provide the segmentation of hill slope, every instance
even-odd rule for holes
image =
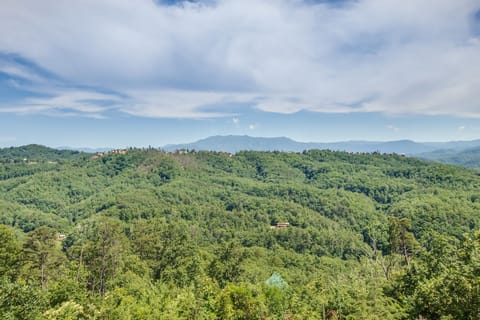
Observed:
[[[32,144],[30,145],[16,147],[4,148],[0,148],[0,162],[9,162],[32,161],[55,161],[68,159],[72,159],[83,155],[81,152],[73,150],[60,150],[46,147],[41,145]]]
[[[480,168],[480,147],[460,151],[452,149],[444,149],[418,155],[421,156],[420,157],[440,162],[452,164],[467,167]]]
[[[480,265],[476,249],[480,244],[474,233],[480,226],[480,177],[476,171],[396,155],[364,154],[313,150],[299,153],[245,151],[232,155],[213,152],[166,153],[153,150],[130,150],[125,154],[112,154],[95,159],[79,157],[56,163],[0,163],[0,207],[2,223],[15,228],[0,227],[0,237],[5,246],[0,263],[0,289],[17,297],[14,304],[0,302],[0,313],[13,318],[64,318],[73,314],[78,318],[169,318],[239,319],[316,318],[394,319],[415,318],[438,319],[444,316],[463,318],[476,314],[475,290],[480,290],[476,266]],[[61,243],[55,237],[61,233],[67,238]],[[447,302],[441,297],[454,297]],[[438,288],[449,281],[451,285]]]

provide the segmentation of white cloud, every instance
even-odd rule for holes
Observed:
[[[249,103],[262,110],[281,113],[292,113],[303,109],[321,112],[377,112],[397,114],[451,115],[480,118],[480,42],[473,32],[473,14],[480,6],[477,0],[425,0],[411,1],[389,0],[359,0],[343,6],[313,5],[297,0],[219,0],[211,5],[186,3],[182,6],[160,6],[149,0],[130,1],[124,0],[89,0],[69,2],[54,0],[4,0],[0,9],[0,30],[9,30],[0,36],[0,51],[19,54],[70,83],[110,89],[127,97],[114,99],[116,109],[131,114],[149,117],[168,117],[203,118],[229,115],[219,107],[215,112],[205,106],[235,103]],[[64,104],[81,113],[98,114],[106,109],[92,103],[83,105],[79,96],[69,89],[58,92],[54,98],[31,101],[24,106],[55,109]],[[38,82],[38,78],[24,69],[10,65],[0,65],[0,71]]]
[[[21,66],[22,65],[14,64],[7,64],[4,62],[0,61],[0,72],[9,75],[9,76],[18,77],[31,81],[36,82],[40,82],[44,80],[39,76],[37,74],[33,73],[26,68]]]
[[[255,124],[251,124],[247,127],[251,130],[255,130],[257,126]]]
[[[32,97],[23,99],[23,101],[13,106],[8,106],[0,107],[0,113],[35,114],[46,114],[54,116],[80,116],[94,118],[103,118],[102,113],[113,107],[101,105],[106,103],[111,104],[115,104],[121,102],[118,96],[109,94],[104,94],[87,90],[71,89],[62,89],[47,87],[43,87],[41,91],[50,97]]]
[[[467,128],[464,126],[459,126],[458,129],[458,131],[463,131]]]
[[[229,94],[216,92],[185,90],[125,90],[129,97],[129,101],[120,110],[126,113],[139,116],[163,118],[209,118],[227,116],[231,114],[229,112],[217,111],[207,111],[203,108],[211,105],[225,103],[229,104],[243,102],[250,100],[250,96],[242,94]]]
[[[387,125],[387,127],[386,125],[387,129],[392,130],[394,132],[399,132],[400,130],[399,128],[393,125]]]

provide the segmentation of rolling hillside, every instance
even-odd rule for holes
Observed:
[[[59,318],[72,314],[77,318],[133,318],[156,319],[160,318],[239,319],[315,318],[338,319],[399,319],[423,317],[431,320],[450,315],[459,319],[476,313],[478,257],[474,255],[480,243],[475,232],[480,226],[480,177],[476,171],[396,155],[364,154],[315,150],[298,153],[244,151],[234,155],[218,152],[165,153],[154,150],[131,150],[124,154],[110,154],[94,159],[83,155],[59,162],[0,163],[0,236],[5,246],[0,264],[0,293],[0,311],[12,318]],[[17,296],[13,305],[8,302],[11,295]]]
[[[459,151],[452,149],[444,149],[438,150],[431,152],[418,155],[423,158],[428,159],[435,161],[457,165],[467,167],[476,168],[480,168],[480,150],[479,146],[474,148]]]

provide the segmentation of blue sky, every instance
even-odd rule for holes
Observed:
[[[409,139],[420,141],[469,140],[480,138],[480,0],[421,0],[411,1],[389,0],[271,0],[139,1],[115,0],[68,2],[53,0],[5,0],[0,8],[0,30],[7,30],[0,38],[0,146],[36,143],[54,146],[94,147],[153,146],[192,141],[212,135],[243,134],[254,136],[286,136],[301,141],[388,140]]]

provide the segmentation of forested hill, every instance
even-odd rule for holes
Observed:
[[[480,168],[480,146],[475,148],[468,149],[466,150],[458,151],[450,149],[444,149],[419,155],[427,159],[428,159],[440,162],[453,164],[466,167]]]
[[[56,161],[75,158],[86,154],[77,151],[71,150],[59,150],[43,146],[41,145],[31,144],[25,146],[5,148],[0,148],[0,162],[26,162],[39,161],[43,162],[48,161]]]
[[[480,236],[476,233],[480,225],[480,177],[477,171],[395,155],[350,153],[312,150],[299,153],[241,151],[234,155],[215,152],[188,152],[166,153],[153,150],[130,150],[125,154],[108,154],[94,159],[84,155],[58,162],[0,163],[0,170],[0,298],[0,313],[8,319],[415,319],[477,319],[480,312]]]

